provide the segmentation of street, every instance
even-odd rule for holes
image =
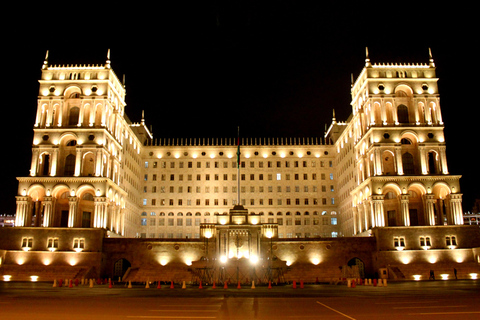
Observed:
[[[480,292],[480,280],[461,280],[454,281],[408,282],[389,283],[387,287],[358,286],[354,288],[337,285],[307,285],[302,289],[293,289],[291,285],[269,288],[257,286],[254,290],[247,286],[237,290],[236,285],[229,289],[191,286],[186,289],[176,288],[171,290],[168,285],[158,289],[153,285],[148,289],[141,284],[129,289],[122,284],[115,285],[110,289],[107,284],[90,288],[86,286],[53,288],[51,283],[26,283],[0,282],[0,315],[2,320],[13,319],[174,319],[328,319],[336,320],[387,319],[463,319],[478,319],[480,315],[480,305],[475,302]]]

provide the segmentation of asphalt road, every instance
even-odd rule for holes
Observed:
[[[304,289],[294,289],[290,286],[274,287],[270,289],[258,286],[254,289],[246,287],[237,290],[236,285],[229,289],[191,286],[186,289],[176,288],[171,290],[168,285],[158,289],[153,284],[149,290],[140,284],[128,290],[123,284],[115,285],[111,289],[107,285],[90,287],[86,286],[53,288],[51,283],[28,283],[0,282],[0,319],[70,319],[221,319],[303,319],[351,320],[400,319],[460,319],[464,320],[480,318],[480,305],[477,301],[480,293],[480,280],[459,280],[455,281],[410,282],[388,283],[388,287],[362,287],[350,288],[338,285],[306,285]]]

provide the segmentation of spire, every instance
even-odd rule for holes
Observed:
[[[49,49],[48,51],[47,49],[46,54],[42,68],[42,69],[46,69],[48,67],[48,63]]]
[[[353,89],[354,81],[354,77],[352,72],[351,74],[351,86]]]
[[[433,68],[434,66],[435,68],[435,65],[431,50],[431,48],[429,48],[429,66]]]
[[[107,56],[106,64],[106,68],[110,68],[111,61],[110,60],[110,49],[108,49]]]
[[[333,108],[333,113],[332,124],[336,124],[335,110]]]
[[[365,67],[371,67],[371,65],[369,57],[368,47],[366,47],[366,56],[365,63]]]
[[[145,124],[144,114],[144,110],[142,110],[142,115],[141,124],[145,125],[143,124]]]

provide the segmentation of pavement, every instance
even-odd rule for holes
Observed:
[[[384,319],[460,319],[480,319],[480,306],[477,302],[480,292],[480,280],[449,280],[446,281],[388,282],[387,287],[359,286],[349,289],[346,285],[308,284],[301,288],[294,289],[292,285],[267,287],[258,285],[254,290],[249,286],[242,286],[239,290],[235,284],[226,289],[203,285],[202,289],[193,285],[183,289],[178,284],[174,289],[170,289],[170,285],[164,285],[159,289],[152,283],[149,288],[145,288],[145,284],[136,284],[130,289],[123,283],[108,285],[61,287],[53,287],[52,283],[32,282],[0,282],[0,316],[1,320],[14,319],[143,319],[267,319],[328,319],[337,320]]]

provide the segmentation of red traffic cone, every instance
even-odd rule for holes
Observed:
[[[297,288],[296,283],[296,281],[293,281],[293,289],[296,289]]]
[[[161,282],[159,281],[158,280],[157,289],[161,289]]]
[[[354,280],[352,280],[351,287],[354,288],[356,287],[356,281]]]
[[[174,285],[172,280],[171,283],[171,284],[170,288],[173,289],[174,289]]]
[[[272,289],[271,281],[269,279],[268,285],[268,289]]]
[[[304,283],[302,279],[300,282],[300,288],[304,289],[302,288],[304,288]]]
[[[110,278],[109,281],[109,288],[112,288],[112,282]]]
[[[202,281],[200,279],[199,288],[199,289],[203,289],[202,285]]]
[[[212,288],[215,289],[216,288],[215,281],[213,281],[213,283]]]
[[[228,285],[226,280],[224,283],[224,289],[228,289]]]
[[[63,283],[63,279],[59,279],[58,286],[58,287],[62,287]]]
[[[79,284],[79,279],[75,279],[75,286],[78,286]]]
[[[72,288],[73,287],[72,283],[72,280],[70,280],[69,283],[69,288]]]
[[[238,281],[237,289],[241,289],[240,281]]]

